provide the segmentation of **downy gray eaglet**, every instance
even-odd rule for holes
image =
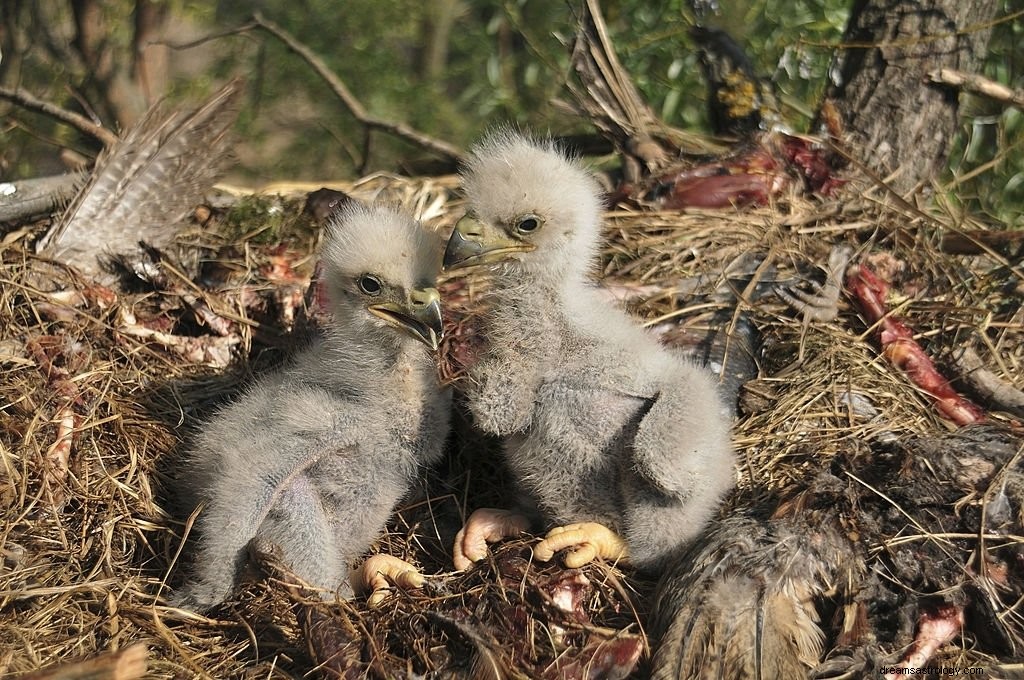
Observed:
[[[381,570],[404,585],[417,585],[421,578],[410,564],[380,556],[350,575],[350,564],[368,549],[423,468],[440,460],[449,425],[450,394],[437,383],[434,356],[442,333],[439,295],[434,286],[441,259],[441,242],[411,218],[391,207],[352,204],[337,213],[330,224],[322,258],[323,279],[332,317],[324,337],[297,355],[289,365],[263,378],[203,426],[192,451],[184,483],[203,506],[196,523],[200,533],[193,571],[178,599],[182,605],[202,609],[218,604],[230,595],[247,558],[247,545],[255,538],[281,546],[285,564],[309,584],[324,590],[324,597],[353,595],[353,589],[382,586]]]
[[[565,564],[574,568],[597,557],[628,561],[640,569],[656,571],[674,562],[673,555],[702,529],[735,481],[728,416],[722,411],[713,375],[664,349],[653,336],[599,294],[590,279],[599,245],[602,207],[597,183],[583,168],[550,144],[538,143],[504,130],[482,141],[471,154],[462,179],[470,210],[450,237],[445,255],[446,269],[491,262],[493,276],[481,323],[476,329],[485,345],[464,380],[468,406],[481,430],[503,437],[506,463],[525,498],[517,512],[481,509],[473,513],[456,539],[453,556],[456,568],[465,568],[487,555],[487,543],[524,530],[539,520],[548,533],[533,551],[544,562],[566,548]]]

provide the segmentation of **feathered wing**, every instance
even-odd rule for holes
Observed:
[[[232,81],[197,109],[189,113],[179,111],[168,114],[160,103],[153,106],[123,138],[101,154],[91,174],[54,227],[37,245],[37,249],[94,275],[100,271],[96,257],[108,249],[129,249],[140,239],[161,246],[173,236],[173,227],[200,201],[202,195],[228,166],[230,159],[230,130],[237,116],[241,87],[240,81]]]
[[[710,506],[717,506],[718,500],[733,484],[733,456],[730,440],[729,422],[722,414],[722,408],[714,378],[709,372],[689,364],[678,364],[663,380],[639,423],[633,443],[633,469],[650,484],[664,494],[685,500],[706,498]]]
[[[823,639],[815,603],[831,589],[849,546],[825,527],[813,532],[801,531],[787,520],[760,520],[740,514],[715,522],[672,567],[659,584],[654,629],[661,636],[653,662],[653,680],[714,677],[729,680],[756,678],[803,678],[820,661]]]

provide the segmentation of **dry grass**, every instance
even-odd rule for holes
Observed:
[[[203,293],[210,306],[236,321],[238,360],[223,368],[191,363],[164,345],[123,333],[121,309],[171,315],[180,334],[201,337],[209,331],[191,322],[179,296],[151,291],[121,294],[113,306],[103,307],[91,296],[72,307],[54,299],[53,291],[86,287],[63,267],[26,253],[28,236],[15,233],[0,246],[0,438],[3,565],[0,574],[0,674],[16,675],[75,657],[147,643],[150,677],[291,677],[313,669],[295,613],[296,605],[275,582],[257,579],[211,619],[165,607],[162,596],[180,578],[179,559],[186,522],[166,484],[188,431],[211,402],[231,394],[239,381],[276,356],[272,317],[254,321],[240,304],[242,287],[274,289],[259,267],[272,247],[249,242],[262,230],[255,222],[245,234],[229,236],[198,229],[183,236],[183,242],[233,260],[231,277]],[[861,257],[885,252],[898,266],[893,304],[931,355],[941,360],[957,347],[972,346],[998,378],[1024,389],[1024,315],[1019,252],[1012,263],[997,253],[963,258],[940,251],[942,234],[984,227],[959,214],[909,206],[872,185],[852,183],[840,201],[825,203],[793,197],[772,206],[753,210],[678,214],[613,211],[608,218],[603,278],[620,286],[647,286],[636,312],[648,320],[672,320],[685,327],[700,327],[716,311],[737,306],[717,296],[725,266],[746,254],[768,255],[771,264],[760,276],[785,283],[797,277],[818,277],[832,245],[850,243]],[[642,635],[650,586],[607,566],[588,567],[585,607],[592,621],[583,624],[543,599],[559,570],[528,564],[526,543],[512,542],[471,574],[446,574],[444,535],[479,494],[495,493],[486,462],[475,458],[484,448],[455,451],[445,484],[431,486],[431,502],[413,502],[382,541],[380,549],[416,560],[434,577],[425,592],[400,594],[379,611],[369,612],[359,602],[339,606],[363,637],[356,658],[374,659],[357,673],[402,675],[442,668],[465,670],[493,652],[513,678],[564,672],[588,634],[614,636],[616,630]],[[761,376],[751,391],[758,398],[736,425],[741,504],[805,482],[841,453],[890,439],[950,430],[925,397],[878,354],[872,334],[846,304],[832,322],[803,323],[773,296],[741,297],[740,305],[762,331]],[[379,175],[342,188],[360,197],[398,201],[440,230],[448,230],[461,212],[453,178],[415,180]],[[317,238],[299,225],[290,240],[302,279]],[[852,398],[871,404],[869,409],[848,407]],[[297,195],[317,187],[291,187]],[[297,216],[299,203],[283,205]],[[685,297],[664,292],[685,288]]]

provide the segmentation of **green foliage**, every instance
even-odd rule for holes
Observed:
[[[284,211],[275,197],[253,195],[243,198],[225,214],[222,231],[229,240],[246,241],[264,244],[281,242],[284,236],[283,231],[295,222],[301,211],[295,210]]]
[[[258,9],[321,57],[373,116],[406,123],[435,137],[466,146],[489,125],[510,122],[541,132],[562,134],[591,130],[587,122],[567,116],[552,101],[568,96],[564,86],[569,73],[569,50],[582,0],[452,0],[379,2],[375,0],[260,0]],[[306,63],[265,32],[252,31],[224,36],[169,53],[176,70],[169,98],[194,102],[233,75],[245,75],[249,93],[240,117],[237,179],[250,182],[342,178],[378,169],[429,172],[430,153],[377,132],[368,148],[363,129]],[[726,30],[742,45],[760,73],[773,79],[783,104],[783,118],[797,131],[805,130],[825,88],[833,47],[840,42],[851,0],[733,0],[706,22]],[[602,4],[616,52],[652,108],[671,125],[692,130],[706,129],[705,89],[690,31],[695,22],[690,0],[603,0]],[[1006,223],[1019,223],[1024,201],[1024,117],[1019,110],[968,97],[963,108],[963,132],[951,157],[951,190],[967,209]],[[88,97],[90,76],[74,59],[59,58],[75,36],[69,0],[41,3],[17,0],[0,16],[4,55],[0,73],[5,86],[16,84],[70,109]],[[41,116],[18,115],[23,124],[9,130],[0,159],[8,173],[22,175],[57,171],[56,152],[39,153],[40,138],[88,152],[87,140]],[[254,6],[225,0],[168,0],[167,41],[184,42],[244,25]],[[1023,23],[1019,18],[995,26],[985,76],[1020,89]],[[113,56],[130,65],[134,0],[96,0],[101,3]],[[1021,0],[1005,0],[1005,15]]]
[[[996,222],[1019,228],[1024,226],[1024,113],[1018,108],[1005,106],[984,98],[968,96],[961,99],[961,130],[950,155],[949,190],[948,198],[970,213],[981,214]],[[993,30],[983,76],[1018,90],[1024,88],[1024,50],[1024,25],[1019,16],[1015,20],[998,22]],[[1007,0],[1001,14],[1006,17],[1020,11],[1019,2]]]

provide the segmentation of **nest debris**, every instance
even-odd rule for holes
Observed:
[[[433,575],[424,590],[397,594],[376,611],[355,600],[319,612],[278,572],[254,576],[234,599],[209,618],[168,607],[162,598],[180,579],[188,519],[175,504],[169,481],[189,430],[212,404],[233,394],[239,382],[281,359],[295,331],[286,313],[282,287],[306,288],[319,236],[294,199],[267,199],[274,211],[255,211],[234,227],[223,209],[204,209],[204,224],[178,238],[217,277],[197,290],[179,281],[105,296],[61,264],[31,254],[25,229],[0,244],[0,458],[3,463],[0,592],[0,674],[17,676],[69,660],[147,645],[149,677],[294,677],[318,670],[334,678],[479,674],[485,677],[587,677],[601,644],[620,639],[648,654],[644,628],[652,585],[604,564],[571,571],[529,562],[529,540],[506,542],[477,570],[451,574],[445,534],[473,509],[504,493],[493,467],[494,442],[471,442],[458,447],[442,472],[405,506],[377,549],[411,560]],[[761,332],[760,375],[744,391],[734,439],[739,453],[738,490],[725,512],[754,507],[790,488],[810,488],[821,470],[869,455],[897,440],[940,436],[952,429],[914,385],[880,357],[869,328],[842,299],[834,321],[805,321],[777,297],[757,290],[819,280],[833,245],[846,244],[861,258],[885,260],[894,292],[889,302],[939,364],[968,347],[997,382],[1024,389],[1024,316],[1020,251],[958,255],[942,250],[950,234],[983,234],[987,227],[951,210],[915,208],[856,178],[831,202],[790,195],[770,206],[743,210],[673,212],[609,211],[600,279],[609,287],[630,293],[630,310],[646,321],[700,332],[741,308]],[[432,227],[447,233],[462,212],[453,177],[414,179],[379,175],[338,187],[358,198],[398,201]],[[310,621],[334,620],[337,659],[320,659],[306,646]],[[958,548],[935,554],[929,568],[966,579],[970,539],[950,539]],[[1012,649],[1024,646],[1019,604],[1007,596],[994,600]],[[754,254],[760,264],[738,291],[725,271]],[[943,658],[979,659],[963,641],[942,649]],[[865,548],[870,560],[907,535],[892,534]],[[228,324],[222,334],[198,312],[198,301]],[[944,517],[929,514],[920,530],[941,533]],[[1022,555],[1022,538],[1002,539],[999,549]],[[217,338],[232,338],[227,354],[210,351]],[[992,411],[988,417],[1011,428],[1012,417]],[[950,519],[979,498],[946,508]],[[901,641],[895,632],[877,637],[896,648]],[[292,197],[316,187],[290,187]],[[285,220],[270,229],[271,213]],[[125,332],[144,325],[151,333]],[[468,439],[465,422],[455,428]]]

